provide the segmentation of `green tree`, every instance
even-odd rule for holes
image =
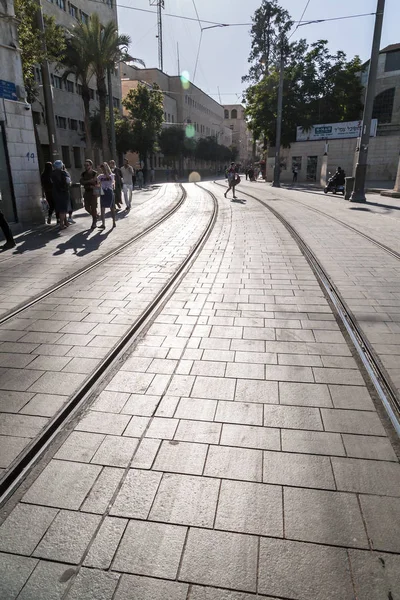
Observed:
[[[127,51],[131,40],[129,36],[119,34],[116,23],[112,21],[105,25],[101,23],[98,16],[95,12],[87,23],[82,23],[74,27],[71,31],[71,35],[74,39],[74,43],[81,51],[86,53],[88,59],[92,67],[96,80],[99,99],[100,129],[101,133],[103,157],[107,160],[110,156],[109,137],[107,132],[106,117],[107,86],[106,81],[108,69],[113,70],[118,62],[122,60],[132,60]],[[113,90],[109,90],[111,94]]]
[[[160,133],[158,142],[160,150],[168,162],[171,161],[175,164],[177,160],[180,164],[185,153],[185,140],[186,138],[184,129],[178,126],[165,127]]]
[[[35,66],[46,60],[53,62],[57,62],[62,58],[65,48],[65,42],[62,27],[55,24],[55,19],[44,14],[44,20],[45,30],[44,35],[38,28],[39,7],[35,0],[15,0],[14,4],[17,21],[17,26],[19,45],[21,52],[21,59],[23,72],[24,84],[27,92],[28,102],[33,103],[37,96],[37,87],[35,81],[34,70]]]
[[[132,150],[138,152],[141,161],[146,162],[149,155],[156,151],[157,143],[161,131],[164,118],[163,101],[163,95],[158,85],[153,83],[151,87],[140,82],[135,89],[131,89],[123,100],[122,103],[128,112],[128,117],[132,123],[132,130],[134,141]]]

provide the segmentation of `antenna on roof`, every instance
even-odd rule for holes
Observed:
[[[163,47],[162,24],[162,11],[165,7],[165,0],[150,0],[150,6],[157,6],[157,16],[158,36],[157,34],[158,42],[158,51],[159,69],[163,72]]]

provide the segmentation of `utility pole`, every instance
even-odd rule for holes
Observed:
[[[53,95],[50,77],[49,64],[47,60],[44,60],[41,65],[41,70],[46,120],[49,141],[50,157],[52,162],[60,158],[60,151],[57,139],[57,136],[53,101]],[[38,0],[37,21],[37,25],[42,37],[42,48],[45,53],[47,49],[44,35],[45,31],[42,7],[40,0]]]
[[[159,69],[163,72],[163,45],[162,22],[162,10],[165,6],[165,0],[150,0],[150,6],[157,6],[157,16],[158,36],[157,34],[158,42],[158,51]]]
[[[354,190],[349,201],[358,202],[366,202],[365,191],[365,186],[367,165],[368,149],[369,144],[372,115],[375,95],[377,71],[383,18],[385,5],[385,0],[378,0],[370,62],[363,117],[361,137],[358,159],[355,171],[355,177]]]
[[[284,37],[282,36],[281,48],[280,67],[280,72],[278,92],[277,120],[276,125],[276,136],[275,157],[274,176],[273,180],[272,187],[280,187],[280,154],[281,140],[282,118],[283,91],[284,75]]]
[[[118,162],[117,156],[115,126],[114,111],[113,99],[112,88],[111,69],[109,66],[107,69],[107,76],[108,98],[109,110],[110,124],[111,146],[111,158],[117,162]]]

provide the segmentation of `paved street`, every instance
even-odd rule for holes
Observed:
[[[218,220],[205,246],[171,298],[110,376],[100,383],[93,402],[56,439],[46,457],[2,513],[0,531],[0,597],[5,600],[250,600],[257,598],[303,600],[400,600],[400,471],[394,434],[353,351],[303,254],[282,224],[261,204],[238,193],[238,201],[223,198],[223,190],[207,182],[218,198]],[[31,419],[48,419],[45,411],[63,403],[154,295],[203,230],[212,210],[212,199],[192,185],[187,185],[188,199],[173,217],[138,244],[51,297],[0,332],[16,339],[0,343],[2,361],[0,395],[11,416],[2,414],[4,454],[24,445],[44,424]],[[371,292],[373,281],[398,305],[399,268],[366,249],[343,251],[355,238],[291,201],[290,191],[256,187],[251,191],[272,203],[298,229],[339,284],[355,287],[363,309],[380,316],[381,297]],[[392,310],[383,324],[395,323]],[[395,227],[381,219],[381,229]],[[341,260],[351,255],[345,270]],[[362,259],[367,266],[357,275]]]

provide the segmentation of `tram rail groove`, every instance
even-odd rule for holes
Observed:
[[[392,382],[375,351],[359,325],[356,318],[330,277],[312,250],[292,225],[275,209],[262,200],[246,192],[241,191],[241,193],[257,201],[270,211],[284,226],[296,242],[335,308],[346,330],[350,337],[380,399],[397,434],[400,438],[400,399]],[[386,247],[372,238],[369,240],[388,251]],[[214,184],[220,187],[226,187],[215,181]],[[354,229],[358,233],[369,239],[369,237]]]
[[[0,317],[0,325],[4,324],[21,313],[27,310],[48,296],[69,284],[75,280],[89,272],[126,249],[126,248],[140,240],[172,216],[183,204],[186,198],[186,192],[180,183],[181,197],[175,206],[159,219],[144,229],[135,236],[109,252],[101,258],[74,273],[48,289],[26,302],[21,304],[11,311]]]
[[[205,192],[213,199],[213,210],[207,225],[190,251],[175,272],[115,346],[106,356],[103,361],[72,396],[60,412],[53,418],[42,432],[25,449],[0,481],[0,509],[7,502],[42,456],[63,426],[81,410],[90,399],[94,388],[98,386],[100,378],[104,378],[116,365],[131,344],[137,339],[159,311],[164,303],[171,297],[194,262],[212,232],[218,216],[218,202],[216,196],[209,190],[201,188]],[[184,201],[188,195],[185,188],[181,185]]]

